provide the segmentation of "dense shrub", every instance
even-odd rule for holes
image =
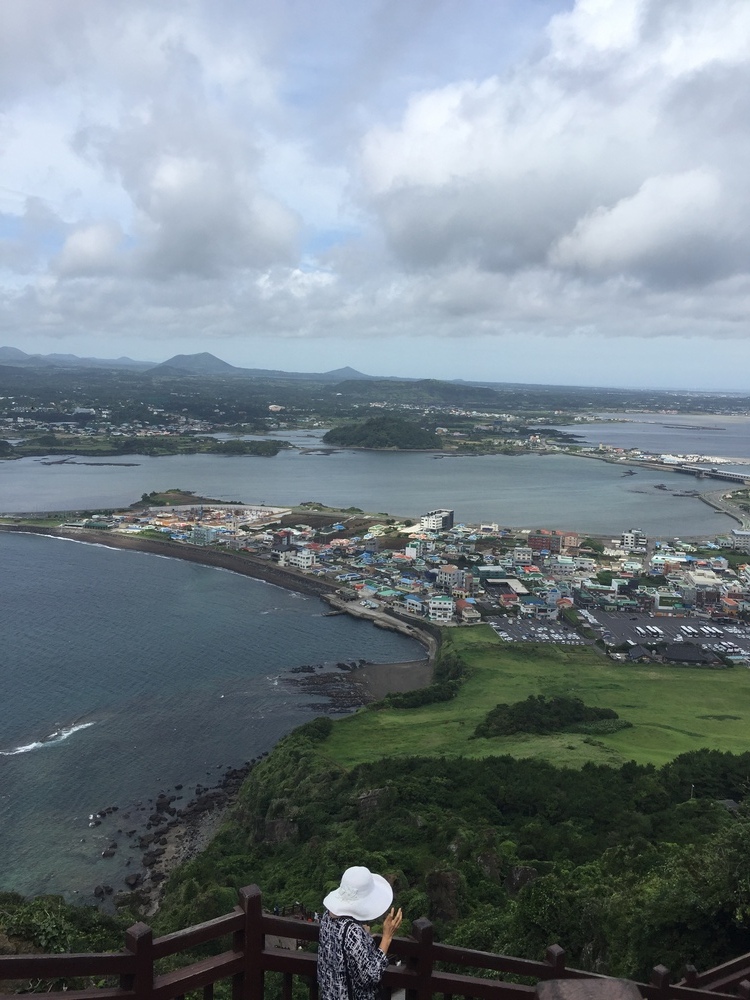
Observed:
[[[510,704],[499,704],[489,712],[484,721],[477,726],[474,737],[506,736],[521,733],[541,734],[569,730],[582,724],[598,723],[603,720],[618,720],[618,715],[613,710],[586,706],[579,698],[554,697],[548,699],[543,695],[529,696],[526,700]]]

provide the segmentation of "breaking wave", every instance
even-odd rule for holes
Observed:
[[[57,730],[40,740],[8,750],[0,750],[0,756],[13,756],[18,754],[25,753],[63,742],[75,733],[94,725],[93,721],[84,723],[76,724]]]

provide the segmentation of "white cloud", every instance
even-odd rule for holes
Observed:
[[[685,251],[697,251],[699,258],[705,254],[705,241],[712,239],[720,206],[721,195],[719,182],[714,175],[702,170],[695,170],[676,175],[664,175],[647,179],[633,196],[622,199],[610,208],[600,207],[578,221],[572,233],[561,238],[551,251],[551,263],[566,266],[579,266],[585,269],[608,271],[656,266],[664,256],[668,264],[670,256],[683,255]]]
[[[93,275],[111,271],[116,265],[118,249],[122,241],[122,233],[117,225],[99,223],[75,229],[67,238],[56,263],[59,274],[70,276]]]
[[[718,0],[712,5],[641,0],[580,0],[574,9],[551,19],[547,54],[510,74],[479,82],[465,81],[413,97],[398,126],[372,128],[362,142],[362,173],[366,188],[396,256],[408,266],[425,267],[452,260],[490,270],[512,271],[543,264],[622,272],[656,285],[678,268],[670,257],[690,239],[693,259],[685,273],[686,280],[706,280],[747,265],[747,237],[738,237],[737,212],[750,222],[742,168],[747,141],[744,128],[714,111],[743,92],[750,50],[750,7],[732,0]],[[686,111],[700,104],[699,135]]]
[[[376,0],[323,0],[308,11],[292,3],[119,0],[94,5],[88,0],[4,0],[0,58],[0,126],[4,190],[0,191],[0,313],[8,335],[91,337],[160,336],[244,341],[250,331],[292,338],[371,340],[385,335],[421,338],[447,353],[453,338],[530,335],[622,337],[746,336],[750,253],[750,204],[744,166],[750,156],[750,4],[741,0],[509,0],[503,16],[488,17],[485,0],[466,0],[458,15],[451,4],[388,5]]]

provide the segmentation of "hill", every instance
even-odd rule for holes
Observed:
[[[469,409],[478,408],[499,409],[501,398],[494,389],[484,387],[432,379],[405,380],[373,378],[366,382],[346,380],[336,386],[336,392],[346,399],[350,397],[360,402],[378,402],[407,403],[418,406],[443,405],[455,405]]]
[[[197,354],[187,355],[177,355],[150,369],[150,374],[155,375],[174,373],[178,374],[207,375],[212,375],[230,373],[238,371],[235,367],[207,352],[202,352]]]
[[[425,429],[412,421],[388,415],[371,418],[362,422],[335,427],[326,433],[323,438],[324,443],[348,447],[374,449],[418,450],[440,449],[440,441],[434,431]]]

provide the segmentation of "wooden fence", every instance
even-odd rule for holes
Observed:
[[[238,907],[231,914],[155,939],[149,926],[138,922],[126,932],[124,951],[106,954],[26,955],[0,956],[0,991],[18,992],[41,988],[53,1000],[182,1000],[189,994],[203,1000],[213,1000],[216,984],[228,984],[221,992],[235,1000],[263,1000],[266,973],[280,973],[280,1000],[291,1000],[295,981],[302,983],[310,1000],[317,1000],[316,955],[308,946],[318,939],[318,925],[310,921],[265,912],[257,885],[240,890]],[[449,1000],[459,996],[479,1000],[531,1000],[536,987],[514,981],[520,978],[537,982],[554,979],[598,981],[605,996],[610,978],[566,967],[564,949],[551,945],[543,962],[491,954],[434,942],[432,924],[423,918],[413,923],[411,936],[394,939],[384,983],[386,991],[406,990],[406,1000],[430,1000],[436,993]],[[750,1000],[750,954],[702,974],[691,968],[679,983],[672,983],[667,968],[656,966],[649,983],[636,983],[645,1000]],[[209,944],[220,951],[207,958],[195,958],[196,949]],[[77,988],[82,979],[87,985]]]

